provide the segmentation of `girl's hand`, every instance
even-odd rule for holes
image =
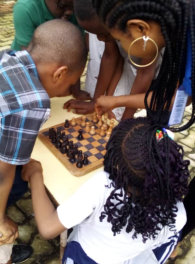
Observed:
[[[29,163],[23,166],[22,173],[22,177],[24,181],[28,181],[29,183],[31,176],[32,178],[35,174],[39,174],[39,177],[42,177],[43,180],[43,178],[42,174],[43,170],[40,162],[35,160],[31,159]]]
[[[113,96],[100,96],[100,97],[96,99],[95,108],[96,114],[97,112],[98,117],[100,117],[105,113],[110,112],[114,107],[115,109],[115,97]]]

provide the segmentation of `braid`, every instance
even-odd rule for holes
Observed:
[[[162,112],[169,110],[174,93],[178,86],[182,84],[185,73],[186,62],[187,40],[189,30],[190,30],[192,45],[192,110],[191,119],[184,126],[172,129],[176,131],[180,131],[189,127],[195,120],[195,0],[139,0],[93,0],[97,12],[107,26],[111,28],[117,28],[125,32],[127,21],[131,19],[142,19],[148,21],[156,21],[160,26],[165,42],[165,51],[161,68],[157,79],[153,81],[145,97],[145,106],[149,117],[155,122],[163,125]],[[147,102],[148,95],[152,90],[152,97],[149,105]]]
[[[187,192],[188,181],[189,173],[188,169],[189,161],[183,161],[183,148],[173,141],[163,132],[164,138],[157,142],[156,137],[156,130],[161,127],[149,124],[149,119],[143,118],[124,120],[114,129],[106,148],[107,152],[105,156],[104,165],[105,171],[109,173],[109,177],[112,181],[113,190],[107,200],[100,218],[101,222],[105,217],[111,224],[114,235],[121,232],[124,227],[127,233],[131,232],[134,239],[140,234],[145,242],[149,238],[155,238],[162,227],[167,226],[173,229],[174,227],[177,208],[176,205],[177,201],[181,201],[183,197]]]

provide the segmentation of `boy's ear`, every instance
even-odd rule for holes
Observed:
[[[145,35],[146,36],[151,35],[149,34],[151,29],[149,24],[143,20],[139,19],[132,19],[127,21],[126,27],[128,34],[131,38],[136,39]]]
[[[69,69],[68,70],[68,66],[62,66],[58,68],[57,69],[53,74],[54,83],[55,82],[56,82],[60,80],[65,78],[68,73]]]

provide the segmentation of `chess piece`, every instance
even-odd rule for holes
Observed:
[[[106,134],[106,138],[104,139],[109,140],[111,133],[112,132],[108,130]]]
[[[81,159],[83,159],[83,154],[82,150],[78,150],[78,160]]]
[[[85,130],[88,134],[90,131],[90,122],[86,122],[86,126]]]
[[[105,131],[103,126],[102,125],[100,132],[100,136],[104,137],[105,135]]]
[[[85,166],[89,164],[88,156],[89,155],[85,154],[84,155],[83,163]]]
[[[101,117],[97,125],[100,129],[102,126],[102,120]]]
[[[81,157],[80,157],[77,162],[76,164],[77,168],[82,168],[83,166],[83,162]]]
[[[76,121],[74,117],[71,121],[71,125],[74,126],[76,125]]]
[[[66,119],[65,122],[64,126],[65,128],[69,128],[70,124],[69,120]]]
[[[102,129],[105,131],[109,128],[108,127],[106,123],[104,123],[101,128]]]
[[[75,155],[72,150],[71,152],[70,150],[69,158],[70,156],[69,160],[71,163],[75,163],[76,161]]]
[[[98,122],[97,114],[95,113],[94,112],[93,118],[93,122],[96,123]]]
[[[95,126],[92,126],[90,130],[90,134],[93,135],[96,133],[95,130]]]
[[[85,127],[86,123],[86,117],[84,116],[82,116],[82,120],[81,125],[83,127]]]
[[[60,149],[60,150],[62,154],[66,154],[68,150],[66,146],[62,146]]]
[[[81,129],[77,132],[79,132],[79,134],[77,138],[79,140],[83,140],[83,130]]]

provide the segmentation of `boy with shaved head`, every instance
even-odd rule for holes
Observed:
[[[42,124],[48,119],[50,110],[50,97],[65,95],[69,93],[69,87],[77,82],[84,68],[86,61],[86,50],[81,33],[73,24],[56,19],[43,24],[36,29],[34,36],[27,50],[22,51],[5,53],[0,60],[0,264],[11,263],[8,258],[11,254],[12,244],[17,236],[17,227],[5,214],[5,210],[9,194],[14,180],[16,165],[21,165],[26,164],[29,160],[37,135]]]

